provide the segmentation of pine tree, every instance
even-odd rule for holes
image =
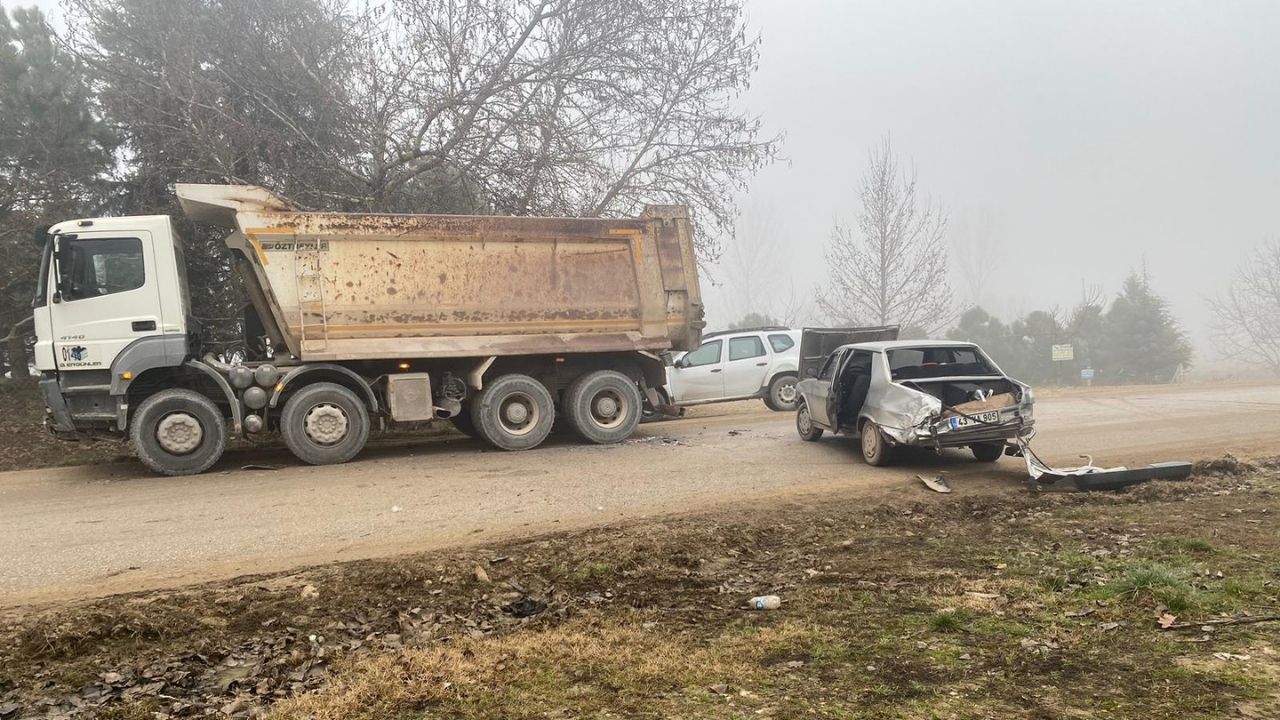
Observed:
[[[20,375],[27,364],[23,345],[39,264],[40,247],[32,240],[35,227],[95,213],[108,193],[107,174],[111,166],[114,137],[97,116],[86,77],[76,59],[59,49],[38,9],[15,9],[11,16],[0,7],[0,251],[5,259],[0,265],[0,334],[5,334],[6,362]]]
[[[1189,366],[1192,359],[1192,348],[1184,333],[1168,310],[1167,301],[1153,291],[1145,274],[1135,272],[1126,279],[1122,289],[1106,313],[1101,346],[1096,351],[1100,373],[1099,380],[1110,384],[1125,383],[1167,383],[1174,379],[1179,370]]]

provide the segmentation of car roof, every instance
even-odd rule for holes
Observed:
[[[849,344],[841,346],[836,350],[853,349],[867,350],[875,352],[882,352],[900,349],[919,348],[954,347],[976,347],[975,343],[966,341],[944,340],[897,340],[893,341],[881,341]]]
[[[705,340],[730,335],[773,334],[798,334],[800,331],[782,326],[767,326],[763,327],[744,328],[733,330],[724,330],[702,333],[702,339]]]

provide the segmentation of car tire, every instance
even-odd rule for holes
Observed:
[[[863,424],[860,434],[860,445],[863,457],[868,465],[879,467],[887,465],[892,462],[893,449],[877,424],[871,421],[867,421]]]
[[[166,389],[146,398],[135,411],[130,426],[130,442],[136,455],[142,463],[155,472],[171,476],[199,474],[213,466],[223,455],[227,442],[226,419],[219,408],[208,398],[194,391],[182,389]]]
[[[353,458],[364,448],[370,433],[370,419],[363,400],[351,390],[335,383],[319,382],[302,388],[291,395],[286,402],[280,420],[280,430],[286,446],[299,460],[312,465],[324,465],[345,463]]]
[[[769,384],[764,400],[765,404],[772,410],[782,412],[789,412],[797,409],[798,395],[796,388],[799,379],[794,375],[782,374],[775,377]]]
[[[1004,443],[981,443],[981,444],[970,445],[970,449],[977,461],[987,463],[993,463],[998,461],[1004,454]]]
[[[584,439],[595,444],[611,444],[620,442],[629,437],[639,423],[643,412],[643,398],[635,381],[620,372],[609,370],[601,370],[587,373],[573,381],[565,393],[562,405],[571,428]]]
[[[501,375],[487,384],[471,404],[471,418],[479,437],[499,449],[513,451],[532,449],[544,441],[554,425],[555,415],[553,399],[545,387],[534,378],[521,374]]]
[[[823,429],[814,425],[810,409],[804,400],[800,398],[796,412],[796,423],[797,431],[801,439],[809,442],[818,441],[823,435]]]

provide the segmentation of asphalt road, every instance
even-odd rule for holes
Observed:
[[[1007,457],[994,467],[977,463],[965,452],[917,453],[891,468],[871,468],[860,462],[854,442],[831,438],[809,445],[796,438],[791,414],[769,412],[759,401],[699,408],[691,417],[644,426],[627,444],[609,447],[585,446],[554,438],[538,450],[521,453],[494,452],[467,438],[370,448],[356,461],[343,466],[305,467],[281,452],[231,454],[208,475],[182,478],[153,477],[135,462],[0,474],[0,605],[18,605],[172,586],[336,561],[381,556],[714,507],[735,502],[803,502],[833,491],[879,497],[925,492],[913,477],[920,471],[946,469],[957,492],[1024,492],[1022,462]],[[1048,462],[1068,465],[1084,452],[1106,465],[1218,456],[1227,451],[1246,457],[1280,453],[1280,385],[1093,389],[1040,395],[1036,449]],[[275,471],[240,469],[250,462],[283,464]]]

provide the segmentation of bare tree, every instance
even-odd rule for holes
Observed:
[[[950,232],[955,262],[955,268],[959,281],[965,292],[968,303],[992,310],[990,304],[994,299],[991,295],[991,281],[1002,267],[1005,250],[1005,227],[1002,216],[991,207],[982,207],[975,210],[961,213],[951,225]]]
[[[1217,336],[1227,354],[1247,362],[1265,366],[1275,374],[1280,375],[1280,238],[1273,238],[1264,242],[1254,250],[1248,260],[1238,267],[1231,283],[1223,294],[1208,301],[1216,320]]]
[[[828,254],[829,284],[817,302],[830,321],[842,324],[894,324],[931,333],[946,327],[959,313],[948,282],[948,256],[944,238],[948,219],[942,209],[918,197],[916,173],[901,168],[887,137],[868,154],[869,165],[862,178],[859,193],[861,208],[854,228],[836,224]]]
[[[734,198],[754,171],[774,156],[776,140],[762,136],[760,120],[741,111],[738,99],[756,68],[759,41],[746,33],[741,0],[389,0],[364,4],[341,0],[68,0],[74,47],[103,77],[112,114],[140,141],[134,149],[175,176],[265,183],[305,205],[352,210],[609,216],[634,214],[645,203],[690,204],[702,232],[701,256],[713,257],[718,236],[729,234],[735,214]]]
[[[730,316],[738,317],[753,313],[761,313],[772,317],[773,294],[778,284],[777,279],[788,275],[785,269],[786,258],[782,250],[781,230],[775,221],[775,214],[771,202],[758,202],[743,212],[738,221],[732,241],[721,254],[720,261],[730,305]]]

